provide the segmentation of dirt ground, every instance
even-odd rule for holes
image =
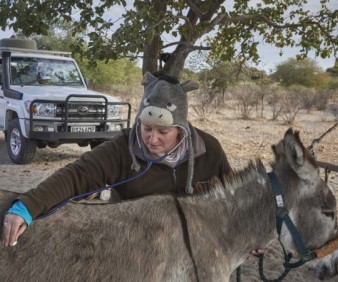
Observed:
[[[236,168],[241,168],[251,159],[260,157],[267,168],[272,160],[271,145],[278,142],[290,126],[284,125],[279,121],[274,121],[258,118],[247,120],[242,120],[235,118],[235,112],[229,110],[216,112],[205,121],[198,120],[195,116],[191,115],[190,120],[194,126],[201,128],[218,138],[222,145],[232,166]],[[44,179],[60,168],[77,159],[83,152],[90,150],[89,146],[80,148],[76,145],[63,145],[55,149],[48,148],[44,149],[39,149],[33,162],[26,165],[13,165],[8,157],[4,135],[0,132],[0,188],[12,191],[23,192],[33,188]],[[300,132],[301,138],[305,146],[309,146],[314,138],[318,138],[329,128],[335,124],[335,120],[329,113],[313,111],[309,113],[305,112],[300,113],[292,127]],[[318,147],[317,160],[338,164],[338,127],[324,138]],[[282,253],[277,243],[267,249],[266,254],[267,258],[265,263],[266,275],[269,279],[276,278],[282,271]],[[258,281],[257,259],[252,257],[242,266],[242,281]],[[319,281],[309,275],[306,265],[291,272],[284,281]],[[338,173],[331,172],[329,176],[329,184],[338,199]],[[338,281],[338,278],[329,280]]]

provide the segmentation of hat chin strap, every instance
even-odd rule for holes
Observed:
[[[176,126],[179,127],[182,131],[183,129],[184,136],[182,138],[174,148],[167,153],[161,153],[157,154],[160,155],[160,156],[165,154],[168,155],[169,155],[175,151],[183,142],[184,141],[186,140],[187,136],[187,134],[186,129],[180,126]]]

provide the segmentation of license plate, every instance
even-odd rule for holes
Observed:
[[[71,128],[71,132],[95,132],[95,126],[72,126]]]

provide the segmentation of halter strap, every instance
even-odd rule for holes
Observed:
[[[288,209],[285,207],[279,183],[276,176],[274,172],[267,173],[268,174],[275,197],[276,203],[276,227],[278,235],[278,239],[281,244],[282,245],[285,259],[285,263],[284,264],[285,268],[295,268],[300,266],[307,262],[316,258],[316,253],[308,249],[303,242],[299,233],[297,229],[290,218]],[[280,240],[281,231],[283,222],[285,223],[290,233],[297,248],[299,254],[301,258],[295,263],[290,263],[292,255],[286,253],[283,245]]]

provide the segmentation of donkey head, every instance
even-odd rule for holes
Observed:
[[[290,128],[285,134],[284,139],[276,145],[272,147],[275,157],[274,170],[280,183],[284,199],[284,203],[289,212],[290,217],[297,228],[306,247],[310,249],[315,249],[320,247],[332,238],[336,236],[336,201],[333,194],[325,182],[320,176],[319,170],[313,157],[303,145],[299,137],[299,132],[295,132]],[[290,232],[284,224],[282,228],[281,237],[282,243],[289,253],[298,254]]]

